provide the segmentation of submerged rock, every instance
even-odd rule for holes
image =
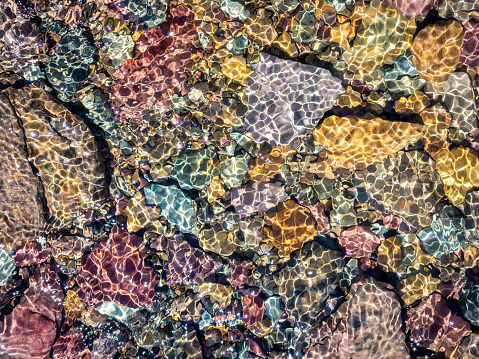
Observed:
[[[171,223],[177,226],[183,232],[192,233],[196,231],[197,215],[196,217],[197,209],[196,203],[175,186],[164,186],[156,184],[151,184],[145,188],[144,191],[146,201],[146,205],[152,205],[161,208],[162,213],[167,219]]]
[[[49,264],[45,264],[36,268],[34,276],[30,280],[30,287],[22,298],[19,304],[15,306],[12,312],[6,316],[0,334],[0,354],[6,354],[17,358],[46,359],[50,357],[51,349],[61,325],[62,317],[62,304],[64,296],[55,267]]]
[[[353,182],[356,187],[355,193],[359,201],[366,202],[379,211],[394,214],[408,221],[416,228],[426,227],[432,224],[431,215],[441,207],[441,200],[444,195],[444,188],[436,169],[436,163],[426,154],[420,151],[405,152],[401,151],[391,155],[381,163],[372,165],[364,170],[355,172]]]
[[[2,174],[0,178],[0,213],[0,243],[9,251],[26,242],[35,241],[44,233],[46,221],[42,200],[44,200],[43,187],[39,179],[35,174],[29,162],[29,158],[25,144],[26,140],[21,121],[16,117],[15,112],[6,96],[2,94],[0,98],[0,140],[3,144],[0,148],[0,155],[2,159],[0,163],[0,170]]]
[[[314,134],[315,144],[324,148],[327,157],[324,162],[333,170],[340,168],[351,170],[363,170],[369,165],[376,163],[406,147],[409,143],[414,142],[422,138],[424,129],[422,125],[403,122],[392,122],[379,118],[363,119],[352,116],[344,117],[331,116],[324,120],[320,127],[315,129]]]
[[[155,293],[155,287],[158,282],[156,274],[143,258],[140,253],[139,247],[142,239],[125,231],[116,226],[112,230],[108,241],[96,243],[92,252],[82,258],[82,266],[75,276],[76,281],[80,287],[79,297],[91,306],[98,307],[105,302],[113,301],[121,305],[132,308],[152,306]]]
[[[467,73],[461,72],[455,72],[448,77],[447,81],[444,82],[441,87],[436,88],[431,84],[426,84],[426,93],[434,99],[441,102],[447,109],[451,115],[452,119],[450,126],[466,133],[471,133],[476,129],[478,125],[476,117],[476,111],[475,98],[470,77]]]
[[[253,139],[257,142],[267,141],[272,145],[287,145],[295,147],[299,144],[300,137],[306,130],[314,128],[318,120],[329,109],[345,90],[340,84],[340,80],[332,76],[327,70],[261,53],[259,63],[254,66],[254,72],[248,79],[248,84],[245,90],[245,96],[248,109],[245,118],[246,131],[250,133]]]
[[[461,341],[461,339],[471,333],[470,325],[457,315],[453,315],[448,307],[444,298],[439,293],[434,293],[427,298],[423,299],[418,305],[408,310],[405,321],[406,323],[406,330],[410,335],[415,344],[421,347],[436,351],[445,351],[452,348]]]
[[[411,46],[411,51],[413,55],[413,62],[417,69],[420,76],[425,80],[436,88],[440,87],[447,81],[449,77],[454,71],[460,59],[460,51],[463,44],[463,26],[457,21],[452,19],[450,20],[441,20],[428,25],[417,34]]]
[[[9,88],[6,92],[14,108],[20,124],[23,130],[32,165],[36,168],[44,188],[49,214],[48,222],[52,229],[67,229],[71,227],[75,218],[92,209],[98,209],[106,200],[106,185],[104,175],[104,166],[98,150],[96,141],[89,129],[80,117],[72,113],[43,89],[35,84],[30,84],[19,89]]]
[[[315,336],[322,339],[322,343],[312,345],[306,357],[310,359],[323,358],[370,358],[372,352],[375,358],[385,359],[394,357],[401,358],[411,358],[405,343],[405,335],[401,327],[401,307],[397,296],[392,286],[378,281],[371,277],[364,277],[352,285],[344,303],[340,306],[338,310],[320,326]]]
[[[381,82],[380,69],[385,64],[393,64],[399,56],[403,54],[409,47],[416,29],[414,20],[409,20],[394,10],[382,5],[379,0],[374,0],[369,5],[365,11],[355,39],[352,47],[346,50],[343,55],[347,68],[347,77],[376,87]],[[389,25],[384,26],[385,22]]]

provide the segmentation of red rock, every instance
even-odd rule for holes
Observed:
[[[78,327],[78,323],[75,323],[70,317],[66,317],[61,329],[60,334],[53,346],[53,358],[58,359],[91,359],[91,353],[84,341],[83,334]]]
[[[114,226],[107,241],[96,243],[92,252],[82,258],[82,266],[75,278],[80,287],[79,297],[90,306],[98,307],[104,302],[113,301],[121,305],[132,308],[152,306],[155,293],[155,287],[159,280],[156,274],[141,256],[139,248],[142,239],[135,235],[131,235],[127,231]]]
[[[264,300],[257,296],[253,296],[247,295],[243,297],[243,321],[248,327],[262,319],[265,313]]]
[[[157,111],[161,112],[171,105],[170,95],[174,93],[185,94],[188,87],[186,82],[187,76],[186,70],[193,64],[192,56],[198,51],[192,44],[201,21],[194,20],[194,13],[186,6],[182,4],[170,9],[166,22],[146,31],[142,34],[136,43],[135,54],[134,58],[126,61],[112,77],[119,81],[113,86],[110,98],[112,107],[119,118],[138,119],[152,111]]]
[[[13,257],[17,267],[22,267],[33,264],[39,264],[45,262],[48,258],[49,253],[47,251],[43,251],[41,245],[37,242],[29,242],[24,244],[17,248]]]
[[[236,262],[232,262],[231,265],[231,275],[229,280],[231,285],[234,287],[237,287],[243,284],[248,277],[248,272],[251,267],[253,263],[249,260],[245,260],[245,261]]]
[[[62,303],[64,296],[56,269],[52,265],[46,264],[37,267],[34,275],[30,280],[30,287],[13,311],[5,317],[2,330],[0,333],[0,354],[4,353],[9,355],[13,358],[41,359],[50,357],[50,352],[60,327],[62,316]]]

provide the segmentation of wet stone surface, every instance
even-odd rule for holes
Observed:
[[[477,115],[479,80],[479,4],[473,0],[52,0],[3,0],[0,5],[0,359],[226,359],[479,358],[479,125]]]

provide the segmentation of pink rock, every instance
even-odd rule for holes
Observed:
[[[479,67],[479,22],[473,21],[468,21],[464,26],[463,45],[461,49],[460,59],[459,66],[464,65],[470,67]]]
[[[62,289],[59,283],[59,278],[55,267],[48,264],[44,264],[37,267],[34,276],[30,278],[30,287],[23,297],[18,305],[14,307],[13,311],[5,317],[2,330],[0,333],[0,354],[7,354],[14,358],[22,359],[26,358],[31,359],[38,359],[49,358],[51,350],[61,323],[62,315],[62,304],[64,296]]]
[[[350,291],[346,298],[346,302],[342,304],[336,312],[325,320],[319,327],[312,332],[312,343],[305,357],[307,359],[338,359],[343,358],[366,359],[389,359],[393,358],[402,359],[410,358],[405,342],[405,335],[401,327],[401,306],[393,287],[388,284],[380,282],[371,277],[363,277],[351,286]]]
[[[317,227],[318,233],[323,234],[329,234],[330,232],[330,224],[329,219],[325,212],[324,205],[320,202],[318,201],[315,205],[311,207],[311,213],[317,224]]]
[[[159,280],[156,274],[141,256],[139,248],[142,239],[137,236],[129,234],[127,231],[114,226],[107,241],[96,243],[92,252],[82,258],[82,266],[75,278],[80,287],[79,297],[90,306],[98,307],[104,302],[113,301],[121,305],[132,308],[152,306],[155,293],[155,287]]]
[[[22,245],[17,248],[13,257],[17,267],[22,267],[33,264],[39,264],[45,262],[48,258],[49,253],[47,251],[43,251],[41,245],[37,242],[29,242]]]
[[[257,322],[262,320],[265,312],[264,302],[265,301],[258,296],[253,296],[247,295],[243,297],[243,320],[247,327],[252,325]]]
[[[78,324],[68,317],[66,317],[61,329],[60,334],[53,346],[53,358],[58,359],[91,359],[91,353],[84,342],[83,333],[78,329]]]
[[[135,57],[127,61],[113,74],[113,78],[118,81],[112,88],[110,98],[112,107],[119,118],[137,121],[152,111],[165,111],[171,104],[170,96],[175,93],[184,95],[188,88],[186,71],[193,63],[192,57],[197,51],[193,43],[200,21],[194,20],[194,13],[186,6],[181,4],[170,9],[166,22],[144,32],[136,42]]]
[[[452,314],[443,297],[439,293],[435,293],[424,299],[415,307],[408,310],[406,317],[406,331],[410,333],[411,339],[419,346],[436,351],[445,351],[452,348],[461,341],[463,337],[468,335],[472,332],[469,324],[460,317]]]
[[[249,260],[245,260],[245,261],[236,262],[232,262],[231,265],[231,275],[229,279],[230,283],[233,287],[237,287],[243,284],[248,277],[248,272],[251,267],[253,263]]]
[[[341,233],[338,239],[340,246],[347,255],[354,258],[370,258],[373,251],[380,243],[380,238],[369,230],[368,228],[362,225],[354,226],[341,232]]]
[[[401,14],[407,18],[412,19],[420,16],[424,17],[428,14],[431,9],[437,8],[438,4],[438,0],[381,0],[382,5],[398,11]]]
[[[183,283],[187,285],[199,285],[203,283],[206,277],[220,269],[223,265],[214,259],[209,255],[197,248],[192,247],[188,242],[178,235],[168,239],[168,253],[167,278],[168,285],[172,285],[178,283]]]

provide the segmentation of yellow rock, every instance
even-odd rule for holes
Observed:
[[[243,85],[246,85],[246,79],[253,71],[247,66],[245,57],[240,56],[229,56],[222,58],[221,66],[223,74],[229,78]]]
[[[444,190],[446,195],[453,205],[458,205],[464,202],[467,192],[471,190],[479,187],[479,154],[471,149],[460,146],[449,151],[443,149],[438,155],[436,170],[439,174],[444,185]]]
[[[409,143],[414,142],[422,138],[424,131],[424,126],[417,124],[402,122],[392,122],[380,119],[381,118],[362,119],[352,116],[343,117],[331,116],[324,120],[321,126],[315,130],[314,135],[315,144],[324,148],[327,156],[325,162],[333,170],[340,168],[351,170],[355,169],[360,170],[364,169],[369,165],[375,163],[400,150],[407,146]]]

